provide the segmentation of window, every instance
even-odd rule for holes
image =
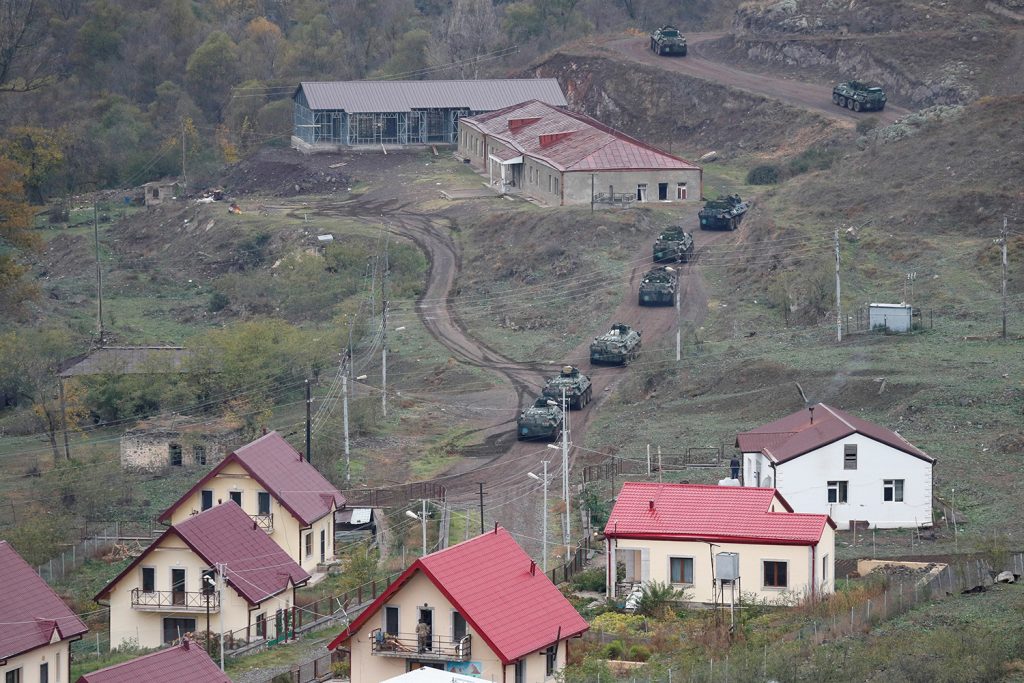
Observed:
[[[201,490],[201,510],[205,511],[209,509],[213,506],[213,490]]]
[[[514,676],[514,683],[526,683],[526,661],[521,659],[515,663]]]
[[[828,491],[828,503],[848,503],[848,481],[830,481],[827,483]]]
[[[195,445],[193,448],[194,463],[198,465],[207,465],[206,451],[205,446]]]
[[[256,616],[256,633],[257,637],[266,638],[266,613],[261,613]]]
[[[313,552],[313,536],[311,531],[305,534],[304,538],[305,556],[308,557],[312,556]]]
[[[142,591],[146,593],[151,593],[155,591],[155,568],[151,567],[142,567]]]
[[[216,586],[216,572],[212,569],[207,569],[202,571],[202,591],[204,595],[210,595],[214,593]]]
[[[687,200],[687,183],[677,183],[676,190],[676,200]]]
[[[399,631],[399,608],[396,606],[385,606],[384,621],[384,629],[386,633],[393,635],[397,635]]]
[[[765,587],[780,588],[785,588],[788,584],[788,573],[787,569],[788,563],[783,561],[773,561],[767,560],[763,562],[763,584]]]
[[[230,499],[236,503],[240,508],[242,505],[242,491],[230,491],[229,494]]]
[[[554,179],[554,192],[555,194],[559,194],[560,190],[560,179],[556,176]]]
[[[844,470],[857,470],[857,444],[844,444]]]
[[[664,201],[668,200],[668,183],[658,183],[658,198],[660,201]]]
[[[454,641],[458,641],[466,635],[467,631],[467,627],[465,619],[459,612],[455,611],[452,614],[452,628],[453,632],[452,635]]]
[[[670,569],[670,582],[673,584],[693,584],[693,558],[687,557],[669,557]]]
[[[648,185],[645,183],[641,183],[637,185],[636,200],[640,202],[647,202],[647,191]]]
[[[904,498],[904,480],[884,480],[883,485],[883,501],[888,502],[903,502]]]
[[[550,646],[545,650],[546,670],[546,677],[550,677],[554,674],[557,662],[557,656],[558,646],[557,643]]]
[[[45,662],[40,664],[39,673],[39,683],[49,683],[49,664]]]
[[[258,510],[257,514],[262,515],[269,515],[271,512],[271,502],[270,493],[261,491],[257,493],[258,503]]]
[[[5,676],[5,683],[22,683],[21,668],[20,668],[7,672]]]
[[[828,584],[830,571],[829,570],[829,555],[827,554],[822,557],[821,584],[824,585]]]
[[[163,618],[163,643],[166,644],[173,642],[179,639],[186,633],[194,633],[196,629],[196,619],[192,618]]]
[[[169,444],[169,460],[171,466],[182,466],[182,447],[178,444]]]

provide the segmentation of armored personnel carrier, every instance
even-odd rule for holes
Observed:
[[[556,402],[550,398],[542,395],[529,407],[521,412],[517,419],[517,438],[521,440],[545,438],[554,441],[561,435],[564,417],[563,412]]]
[[[664,262],[669,261],[686,263],[691,259],[694,251],[694,243],[692,234],[685,232],[681,226],[669,226],[658,237],[652,248],[654,262]]]
[[[564,388],[569,408],[575,410],[579,410],[586,406],[592,399],[592,383],[588,376],[582,373],[574,366],[567,365],[562,367],[560,374],[547,380],[546,384],[543,390],[543,395],[553,400],[561,402]]]
[[[833,90],[832,99],[833,103],[841,107],[847,108],[856,112],[875,110],[879,111],[883,110],[886,102],[886,94],[882,88],[872,86],[856,81],[849,81],[835,85]]]
[[[614,323],[608,332],[595,338],[590,345],[590,359],[592,364],[603,363],[621,365],[626,365],[638,356],[641,346],[641,333],[622,323]]]
[[[732,194],[727,196],[720,195],[717,199],[707,201],[704,207],[699,212],[700,226],[702,230],[722,229],[727,230],[736,230],[749,207],[748,203],[741,200],[739,194]]]
[[[650,36],[650,48],[656,55],[666,55],[670,56],[674,55],[683,56],[687,55],[687,45],[686,40],[676,28],[669,25],[665,25],[652,32]]]
[[[659,305],[663,304],[675,305],[678,286],[678,273],[672,267],[660,267],[651,270],[646,273],[639,287],[638,301],[639,305]]]

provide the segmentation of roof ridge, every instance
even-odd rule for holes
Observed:
[[[855,426],[851,424],[843,417],[836,412],[839,409],[834,409],[826,404],[820,402],[819,405],[829,412],[834,417],[845,425],[852,430],[859,433],[859,430]]]

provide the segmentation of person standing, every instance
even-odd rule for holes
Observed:
[[[419,653],[422,653],[429,649],[431,634],[430,626],[421,618],[416,627],[416,632],[418,643],[418,649]]]
[[[740,475],[740,461],[737,456],[733,456],[730,461],[731,474],[731,478],[738,480]]]

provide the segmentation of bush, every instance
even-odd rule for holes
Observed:
[[[591,623],[591,629],[594,631],[623,634],[626,633],[637,633],[644,629],[645,619],[639,615],[626,614],[615,612],[606,612],[594,618]]]
[[[604,654],[607,659],[619,660],[622,659],[625,653],[625,646],[622,640],[614,640],[606,645],[604,649]]]
[[[789,161],[787,165],[787,170],[790,177],[814,170],[826,170],[831,167],[839,152],[837,149],[829,149],[822,147],[812,147],[807,149]]]
[[[627,658],[631,661],[641,662],[645,662],[650,658],[651,654],[650,649],[643,645],[632,645],[629,649]]]
[[[748,172],[746,180],[747,184],[756,185],[767,185],[780,183],[781,177],[781,171],[777,166],[771,165],[760,165],[752,169]]]
[[[211,295],[208,305],[208,311],[214,313],[221,311],[230,304],[230,300],[228,296],[222,292],[218,291],[214,291]]]
[[[577,574],[573,577],[571,582],[574,589],[580,591],[604,592],[606,589],[605,570],[601,568],[596,568],[583,571]]]
[[[858,121],[856,128],[857,133],[863,135],[875,129],[879,126],[879,120],[875,117],[868,117]]]

